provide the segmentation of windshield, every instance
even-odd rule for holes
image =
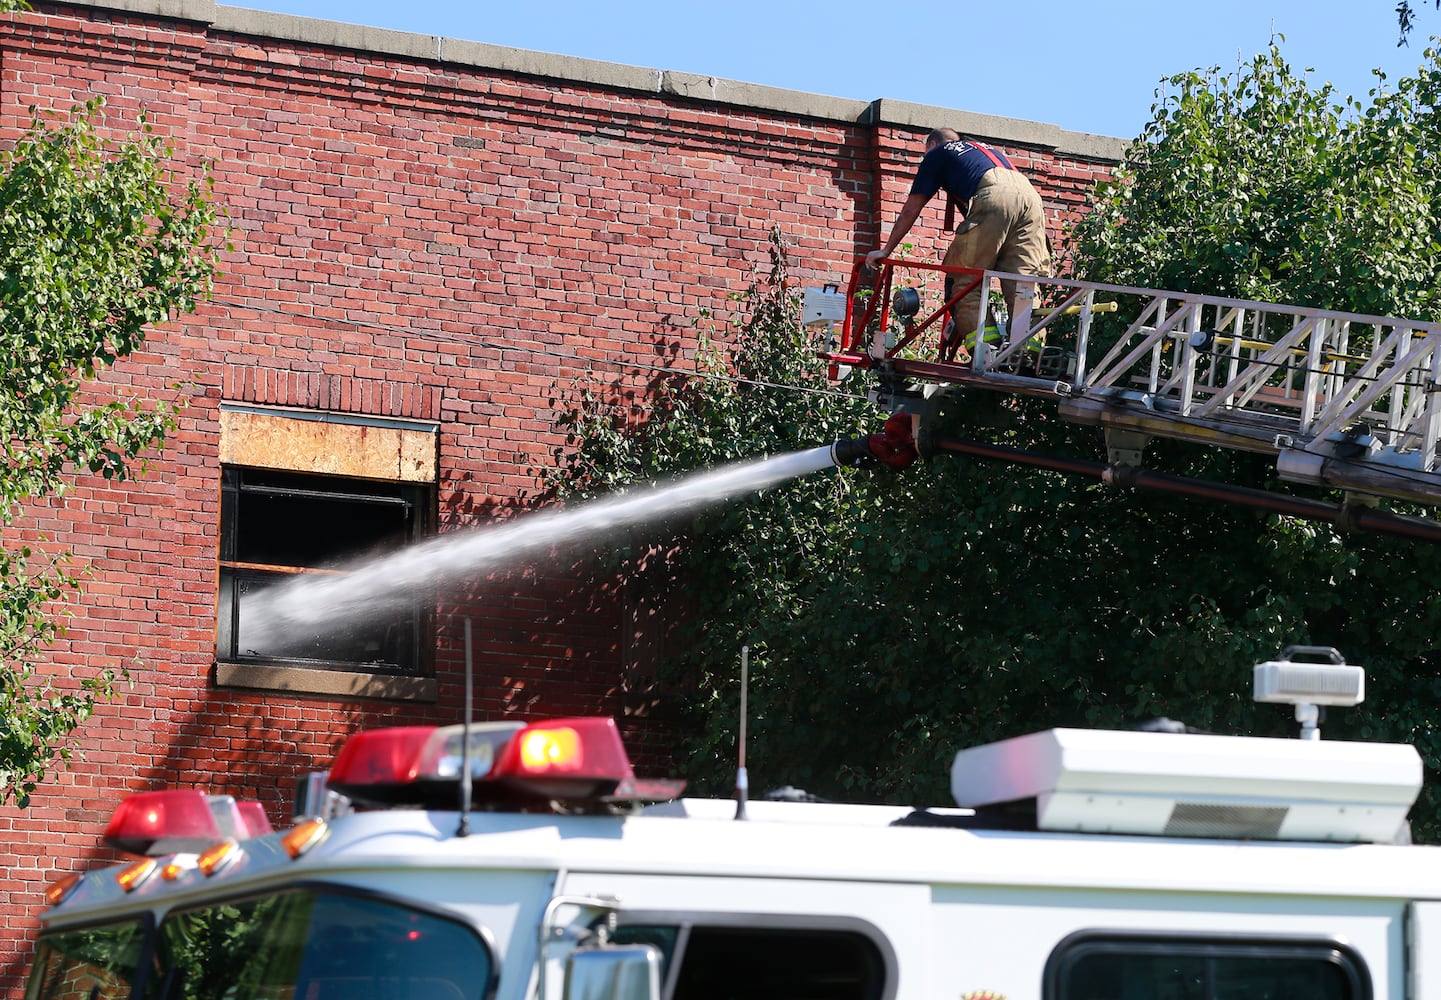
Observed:
[[[104,950],[75,932],[45,936],[26,1000],[126,1000],[136,986],[135,1000],[483,1000],[491,985],[493,966],[489,950],[475,929],[452,918],[369,896],[320,891],[297,891],[171,913],[164,919],[148,948],[137,925],[126,938],[119,927],[85,931],[84,935],[109,935]]]
[[[139,967],[146,939],[144,925],[138,921],[51,934],[40,941],[26,994],[27,1000],[123,1000],[131,995],[135,972]]]

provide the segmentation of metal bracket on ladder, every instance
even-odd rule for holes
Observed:
[[[1150,435],[1118,428],[1105,428],[1104,434],[1109,463],[1114,465],[1140,468],[1143,464],[1144,450],[1150,439]]]

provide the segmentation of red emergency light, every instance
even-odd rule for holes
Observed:
[[[571,807],[674,798],[684,786],[678,782],[637,783],[614,721],[606,717],[556,719],[528,724],[515,722],[471,724],[468,755],[473,804],[508,804],[526,806],[549,802],[566,803]],[[351,737],[342,748],[330,772],[326,786],[362,805],[452,809],[458,807],[466,726],[366,730]]]
[[[239,841],[271,833],[271,826],[259,802],[238,802],[231,796],[206,794],[197,788],[136,793],[123,801],[112,816],[104,835],[106,842],[128,853],[155,856],[182,853],[200,853],[218,842],[229,839]]]

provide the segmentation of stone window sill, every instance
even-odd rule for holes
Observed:
[[[434,678],[408,677],[274,665],[225,662],[216,662],[215,682],[218,687],[320,695],[343,699],[361,698],[397,701],[436,702],[438,697],[438,687]]]

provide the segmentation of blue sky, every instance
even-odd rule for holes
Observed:
[[[1294,69],[1312,68],[1314,81],[1331,81],[1343,92],[1362,97],[1376,84],[1369,70],[1383,67],[1392,82],[1420,66],[1431,33],[1441,33],[1441,16],[1429,0],[1413,0],[1419,20],[1409,47],[1398,49],[1394,0],[1155,0],[1108,0],[983,4],[913,0],[868,4],[844,0],[824,4],[801,0],[727,0],[705,3],[682,0],[399,0],[243,0],[238,6],[498,44],[658,69],[686,71],[814,93],[865,100],[887,98],[1056,124],[1065,129],[1133,139],[1149,119],[1155,92],[1163,76],[1199,67],[1235,68],[1237,61],[1265,48],[1273,31],[1285,36],[1282,50]]]

